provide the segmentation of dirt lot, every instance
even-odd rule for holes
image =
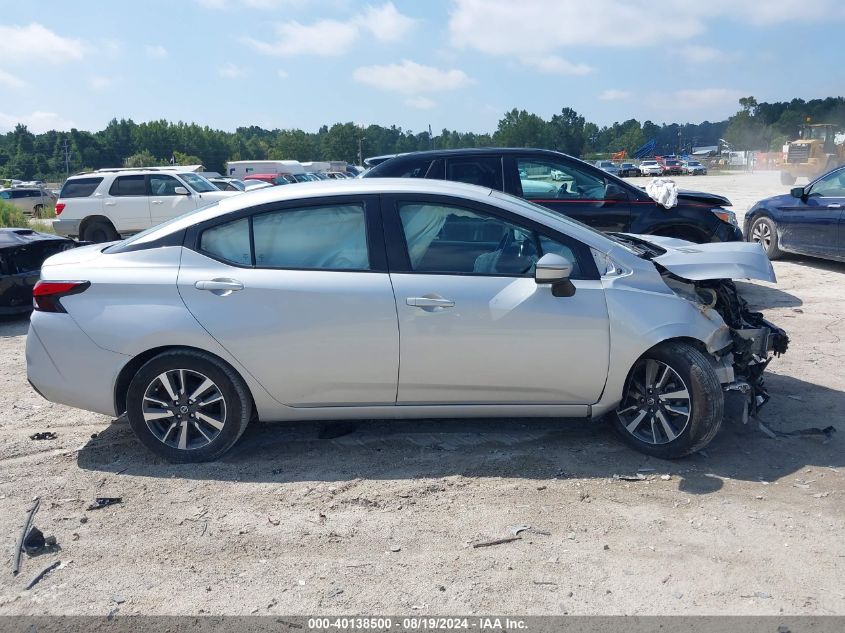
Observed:
[[[761,416],[771,428],[784,431],[833,424],[840,429],[830,442],[818,437],[771,439],[755,429],[726,427],[705,453],[671,463],[649,458],[625,448],[605,425],[578,421],[521,420],[360,422],[352,433],[335,439],[318,440],[319,424],[254,425],[222,463],[176,467],[153,459],[134,439],[126,422],[46,403],[29,388],[25,378],[26,320],[0,322],[0,540],[7,559],[0,574],[0,614],[250,614],[376,613],[667,614],[845,614],[844,494],[845,490],[845,371],[845,266],[801,257],[775,263],[780,285],[741,283],[747,298],[793,337],[788,354],[772,362],[769,383],[773,397]],[[753,200],[782,190],[774,174],[684,178],[681,185],[729,195],[740,217]],[[43,499],[34,524],[58,539],[59,551],[24,560],[21,576],[11,576],[11,557],[27,510],[36,495]],[[476,550],[471,543],[510,536],[510,527],[522,524],[546,533],[521,532],[521,540]],[[123,504],[89,512],[84,509],[97,496],[122,496]],[[28,592],[23,586],[54,560],[64,563]],[[56,441],[31,441],[30,433],[56,431]],[[613,478],[640,470],[646,479],[630,482]]]

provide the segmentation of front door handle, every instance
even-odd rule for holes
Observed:
[[[447,299],[434,294],[418,297],[410,297],[406,298],[406,305],[413,307],[417,307],[430,312],[442,310],[442,309],[454,307],[455,303],[453,300]]]
[[[226,296],[232,292],[244,289],[243,283],[235,279],[223,278],[216,278],[211,280],[202,280],[196,281],[194,285],[196,289],[210,291],[219,296]]]
[[[837,203],[833,203],[828,205],[827,204],[827,208],[834,209],[841,209],[843,205]]]
[[[160,200],[153,200],[152,199],[151,204],[158,205],[160,205],[164,202]]]
[[[104,206],[116,206],[116,202],[110,201],[106,201],[105,203],[104,201]]]

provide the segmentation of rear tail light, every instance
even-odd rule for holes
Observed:
[[[55,206],[55,212],[57,216],[61,214],[65,207],[65,203],[58,202]]]
[[[38,281],[33,289],[33,306],[36,311],[59,313],[65,313],[66,311],[59,301],[60,298],[71,295],[78,294],[87,289],[90,285],[90,281]]]

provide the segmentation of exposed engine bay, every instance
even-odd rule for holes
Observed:
[[[727,279],[715,280],[690,281],[676,276],[664,269],[660,272],[668,286],[677,294],[697,304],[703,312],[714,310],[729,327],[732,343],[714,354],[724,367],[733,367],[733,377],[722,374],[724,381],[726,417],[737,418],[744,423],[756,415],[758,411],[770,398],[765,386],[763,374],[771,359],[786,352],[789,344],[789,338],[785,331],[765,319],[761,313],[750,310],[747,303],[740,295],[733,281]]]
[[[764,383],[763,374],[772,358],[786,352],[790,338],[783,330],[765,319],[762,314],[751,310],[728,275],[735,278],[753,278],[774,283],[775,275],[768,258],[758,245],[746,243],[726,243],[698,245],[672,238],[615,233],[611,235],[641,257],[653,263],[667,285],[679,296],[695,304],[708,319],[715,311],[729,329],[728,344],[711,351],[725,394],[725,417],[746,423],[770,398]]]

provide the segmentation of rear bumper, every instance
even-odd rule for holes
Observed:
[[[96,345],[76,324],[68,314],[33,312],[26,343],[27,376],[30,383],[46,400],[110,416],[115,415],[113,391],[116,378],[120,370],[128,360],[128,356],[106,350]]]
[[[53,228],[58,235],[69,237],[78,237],[81,220],[67,219],[55,219],[52,224]]]

